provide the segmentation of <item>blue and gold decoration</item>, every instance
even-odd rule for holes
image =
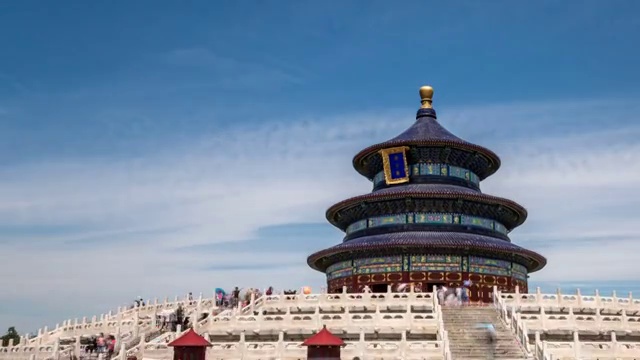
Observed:
[[[406,152],[409,148],[405,146],[398,147],[383,149],[379,151],[379,152],[382,157],[385,179],[387,185],[399,184],[408,182],[409,180],[410,173],[407,161]]]

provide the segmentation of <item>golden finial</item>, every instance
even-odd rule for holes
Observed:
[[[422,104],[421,108],[432,108],[432,99],[434,91],[432,87],[430,86],[422,86],[419,90],[419,91],[421,98],[421,104]]]

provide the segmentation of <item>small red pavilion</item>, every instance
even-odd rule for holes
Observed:
[[[307,355],[307,359],[339,360],[341,357],[341,347],[345,345],[344,341],[327,330],[326,325],[324,325],[322,329],[317,333],[304,341],[302,345],[308,347]]]
[[[198,334],[192,329],[191,329],[184,334],[167,345],[173,347],[174,347],[174,360],[206,360],[206,348],[213,345],[203,337]]]

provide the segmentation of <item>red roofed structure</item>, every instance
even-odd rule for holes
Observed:
[[[345,345],[344,341],[340,338],[332,334],[325,326],[317,333],[304,341],[302,345],[308,347],[307,355],[307,359],[312,359],[339,360],[340,358],[341,347]]]
[[[189,329],[186,333],[168,344],[168,346],[174,347],[174,360],[205,360],[206,356],[206,349],[212,345],[208,340],[196,333],[193,329]]]

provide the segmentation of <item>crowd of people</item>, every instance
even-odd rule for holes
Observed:
[[[86,346],[85,351],[90,357],[94,354],[101,356],[101,354],[104,358],[109,359],[113,356],[116,345],[116,339],[114,335],[105,336],[104,333],[101,333],[97,336],[92,336],[89,341],[89,344]]]
[[[445,306],[457,306],[469,304],[470,300],[470,286],[472,285],[471,281],[467,280],[463,282],[462,287],[454,288],[448,288],[445,286],[439,286],[436,291],[438,299],[439,304]]]

